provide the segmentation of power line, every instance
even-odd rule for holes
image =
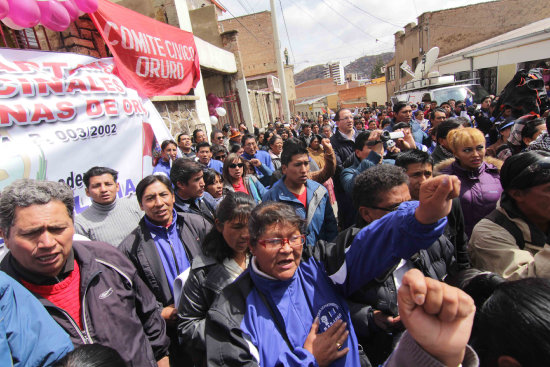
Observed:
[[[239,19],[233,15],[229,9],[224,5],[222,3],[220,0],[217,0],[217,1],[222,7],[226,9],[229,14],[247,31],[248,31],[259,44],[263,44],[260,41],[253,32],[248,29],[243,23],[241,23]]]
[[[237,0],[237,1],[243,9],[245,11],[245,15],[246,14],[250,13],[250,10],[246,9],[244,5],[241,1],[242,0]]]
[[[378,42],[378,38],[366,32],[360,27],[353,23],[346,17],[335,10],[327,1],[323,0],[321,1],[335,13],[344,19],[350,24],[359,30],[366,35],[374,39]]]
[[[402,26],[394,24],[367,11],[359,7],[348,0],[343,0],[345,1],[357,9],[366,14],[378,20],[396,27],[401,28],[402,28]]]
[[[284,24],[285,30],[289,44],[290,49],[292,54],[292,56],[294,63],[296,62],[292,46],[288,31],[288,30],[284,13],[281,0],[279,0],[279,3]]]

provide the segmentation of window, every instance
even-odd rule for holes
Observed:
[[[395,80],[395,66],[393,65],[388,67],[388,80]]]
[[[479,69],[479,76],[480,84],[491,94],[495,95],[497,88],[497,67]]]

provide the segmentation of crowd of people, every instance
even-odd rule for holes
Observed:
[[[498,108],[498,99],[487,97],[477,106],[453,100],[415,105],[399,101],[389,108],[341,109],[312,121],[298,115],[289,123],[278,121],[250,132],[245,124],[213,130],[208,140],[204,131],[183,132],[163,142],[152,174],[143,178],[129,197],[119,198],[118,172],[109,167],[91,167],[83,177],[92,206],[75,216],[72,190],[63,183],[25,179],[14,182],[0,193],[0,234],[9,250],[0,264],[0,307],[1,311],[0,356],[3,365],[28,366],[83,366],[94,360],[97,366],[475,366],[539,366],[549,352],[550,322],[550,157],[548,109],[527,116],[519,106]]]

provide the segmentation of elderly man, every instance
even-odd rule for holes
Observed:
[[[84,182],[87,196],[91,198],[92,202],[91,206],[75,218],[75,232],[88,238],[93,241],[99,241],[106,242],[114,246],[118,246],[121,241],[132,231],[143,215],[143,214],[133,195],[130,197],[118,199],[117,194],[119,190],[119,183],[117,182],[118,172],[110,168],[96,166],[88,170],[84,175]]]
[[[119,251],[108,244],[100,242],[73,242],[74,227],[73,222],[74,201],[72,190],[61,182],[26,180],[16,181],[4,189],[0,198],[0,234],[10,251],[0,264],[0,268],[34,294],[54,319],[70,336],[73,344],[79,345],[97,342],[116,349],[129,366],[158,366],[167,366],[169,341],[166,335],[166,325],[161,316],[155,297],[139,277],[135,268]]]

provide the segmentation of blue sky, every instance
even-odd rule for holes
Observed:
[[[393,51],[394,33],[410,22],[416,22],[417,16],[428,11],[433,11],[489,1],[489,0],[323,0],[275,0],[282,49],[288,48],[291,62],[295,65],[295,73],[311,65],[340,60],[345,65],[361,56]],[[223,19],[269,10],[270,0],[216,0],[229,10],[224,14]],[[286,23],[286,30],[281,13],[281,5]]]

